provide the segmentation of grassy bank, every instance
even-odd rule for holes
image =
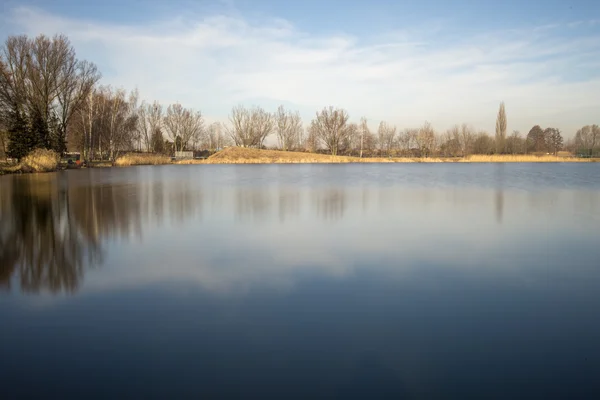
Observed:
[[[295,152],[290,152],[229,147],[203,160],[182,160],[173,162],[169,156],[154,154],[128,153],[118,158],[114,164],[107,162],[90,162],[90,167],[132,166],[137,165],[190,164],[271,164],[332,163],[451,163],[455,162],[470,163],[497,163],[566,162],[600,162],[599,158],[592,159],[586,158],[576,158],[567,153],[563,153],[556,156],[550,155],[471,155],[466,157],[448,158],[435,157],[419,158],[397,157],[364,158],[345,156],[334,156],[322,154]],[[18,165],[0,164],[0,173],[37,172],[56,171],[59,166],[59,160],[56,153],[44,150],[38,150],[23,159]]]
[[[460,162],[483,163],[491,163],[489,162],[500,163],[525,162],[529,163],[532,162],[596,162],[600,161],[600,159],[578,158],[570,156],[539,155],[472,155],[461,159]]]
[[[211,156],[205,160],[185,160],[174,162],[178,164],[259,164],[282,163],[431,163],[456,162],[479,163],[504,162],[589,162],[600,161],[596,159],[589,159],[577,158],[565,155],[558,156],[548,155],[473,155],[465,157],[448,158],[438,157],[414,158],[402,157],[382,158],[364,158],[344,156],[334,156],[321,154],[252,149],[231,147],[223,150]]]
[[[363,158],[347,156],[335,156],[323,154],[281,151],[275,150],[264,150],[245,148],[231,147],[214,154],[205,160],[183,160],[175,162],[178,164],[253,164],[292,163],[383,163],[406,162],[446,162],[451,159],[431,158],[390,158],[386,157],[368,158]]]

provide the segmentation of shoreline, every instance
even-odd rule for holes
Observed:
[[[89,167],[72,167],[62,164],[55,170],[46,172],[56,172],[61,170],[89,168],[117,168],[140,165],[205,165],[228,164],[379,164],[402,163],[469,163],[473,164],[494,163],[593,163],[600,162],[600,158],[581,158],[570,156],[538,155],[472,155],[464,157],[371,157],[337,156],[322,154],[272,150],[263,150],[231,147],[218,152],[205,159],[173,160],[169,157],[160,155],[143,153],[129,153],[118,158],[114,163],[105,161],[92,162]],[[38,173],[34,171],[24,171],[19,164],[12,164],[0,163],[0,175]]]

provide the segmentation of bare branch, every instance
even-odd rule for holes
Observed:
[[[312,120],[311,127],[316,135],[323,143],[332,155],[337,155],[341,143],[351,132],[348,128],[348,124],[349,114],[343,109],[336,109],[332,106],[324,108],[321,112],[316,112],[316,118]]]

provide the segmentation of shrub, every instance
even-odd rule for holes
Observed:
[[[21,170],[28,172],[48,172],[57,170],[60,160],[60,155],[52,150],[42,149],[35,149],[25,156],[21,161]]]

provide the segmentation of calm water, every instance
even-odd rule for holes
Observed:
[[[55,174],[0,177],[0,397],[4,399],[35,397],[56,398],[361,398],[504,398],[600,398],[600,164],[417,165],[326,165],[174,166],[66,171]]]

